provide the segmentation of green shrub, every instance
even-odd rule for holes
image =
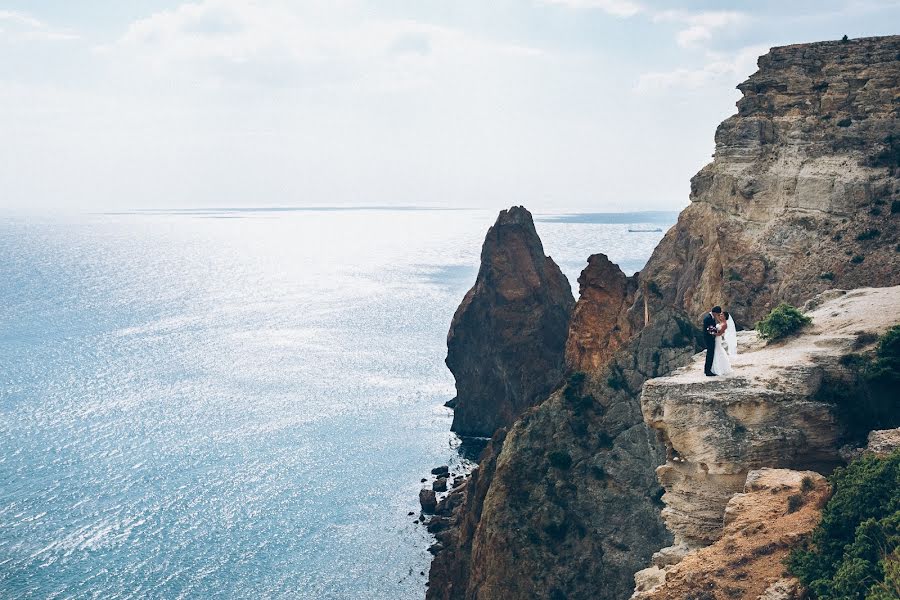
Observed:
[[[860,241],[864,241],[871,240],[881,235],[880,230],[873,228],[869,228],[862,232],[856,236],[856,240]]]
[[[621,369],[615,363],[610,370],[610,374],[607,379],[607,385],[612,389],[617,391],[620,390],[628,390],[628,384]]]
[[[842,469],[837,469],[830,479],[834,492],[823,511],[821,521],[806,544],[792,552],[787,561],[788,567],[810,590],[813,597],[819,600],[885,600],[898,597],[890,590],[900,582],[900,568],[896,563],[900,546],[900,450],[887,457],[864,456]]]
[[[739,272],[738,272],[733,269],[729,269],[728,274],[728,280],[731,281],[741,281],[742,277]]]
[[[572,458],[568,452],[556,450],[549,453],[548,458],[551,465],[556,468],[562,470],[568,470],[572,464]]]
[[[586,378],[586,374],[584,372],[576,371],[571,374],[568,379],[568,383],[570,386],[579,387],[583,384]]]
[[[605,431],[601,431],[598,435],[597,443],[600,448],[605,449],[611,449],[614,444],[614,439]]]
[[[804,500],[801,494],[794,494],[789,496],[787,502],[787,513],[793,513],[800,509],[804,505]]]
[[[651,280],[647,283],[647,288],[650,292],[656,296],[661,298],[663,295],[661,290],[656,282]]]
[[[855,373],[858,382],[855,386],[837,385],[826,386],[819,399],[835,405],[837,415],[852,439],[862,440],[870,430],[900,427],[900,395],[896,394],[900,386],[900,325],[895,325],[879,338],[874,353],[853,353],[842,356],[839,360],[840,364]],[[869,336],[859,335],[858,342],[864,346],[872,341]]]
[[[851,263],[855,264],[859,264],[863,262],[866,258],[862,255],[854,255],[851,260]]]
[[[842,119],[837,122],[837,126],[842,127],[849,127],[852,123],[852,119],[848,117],[843,119]]]
[[[835,280],[834,279],[834,273],[832,272],[822,272],[824,273],[820,274],[820,279],[831,281]]]
[[[801,492],[808,493],[814,489],[815,485],[811,477],[806,476],[801,479]]]
[[[568,528],[568,524],[565,520],[559,523],[552,522],[545,525],[544,530],[547,535],[554,541],[560,541],[565,538]]]
[[[755,325],[759,334],[763,339],[772,340],[780,339],[796,332],[804,326],[811,323],[811,318],[804,315],[796,308],[786,303],[782,302],[766,317]]]
[[[891,208],[890,210],[891,214],[896,214],[900,213],[900,200],[893,200],[891,204]]]

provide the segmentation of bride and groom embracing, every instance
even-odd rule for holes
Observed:
[[[707,350],[704,371],[706,376],[720,376],[730,374],[732,370],[729,357],[737,356],[737,349],[736,330],[734,322],[728,312],[724,312],[720,306],[715,306],[704,317],[703,321],[704,339]]]

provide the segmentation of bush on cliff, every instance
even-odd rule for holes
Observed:
[[[884,429],[900,426],[900,396],[897,392],[900,387],[900,325],[895,325],[879,338],[873,354],[849,354],[841,357],[840,363],[852,371],[857,380],[857,386],[829,386],[821,399],[836,405],[838,415],[846,427],[851,438],[863,439],[868,432],[874,429]]]
[[[881,458],[869,454],[858,459],[845,468],[836,470],[830,479],[834,494],[823,510],[821,521],[804,547],[794,550],[788,558],[788,567],[809,589],[813,597],[822,600],[879,600],[896,599],[900,584],[900,482],[900,450]]]
[[[761,338],[768,340],[775,340],[783,338],[796,332],[804,326],[812,322],[810,318],[806,316],[796,308],[786,303],[782,302],[767,316],[756,324],[756,328]]]

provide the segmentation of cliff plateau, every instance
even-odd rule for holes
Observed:
[[[704,377],[702,365],[705,353],[697,354],[692,363],[669,376],[646,381],[640,398],[645,421],[658,432],[667,449],[667,462],[656,470],[665,491],[663,516],[677,543],[692,547],[707,545],[720,537],[726,502],[744,487],[748,471],[764,467],[804,469],[828,472],[843,461],[839,453],[844,432],[831,404],[818,400],[824,387],[850,385],[841,357],[874,345],[873,341],[899,320],[900,286],[886,288],[863,288],[851,292],[833,291],[808,314],[814,322],[800,334],[781,343],[765,345],[758,342],[755,332],[742,332],[737,343],[742,352],[731,362],[735,372],[725,377]]]

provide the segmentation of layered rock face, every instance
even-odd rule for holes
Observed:
[[[477,476],[458,492],[451,492],[449,528],[440,539],[444,549],[435,556],[429,577],[428,599],[483,599],[559,598],[592,600],[627,598],[633,590],[633,573],[647,564],[653,552],[672,541],[660,517],[662,492],[652,471],[664,458],[664,449],[642,420],[636,391],[646,379],[684,364],[695,351],[693,337],[684,337],[690,325],[668,313],[629,342],[610,362],[578,384],[574,379],[543,403],[527,411],[507,432],[499,431],[480,461]]]
[[[509,425],[524,409],[545,399],[562,378],[566,338],[574,301],[569,283],[553,260],[545,255],[530,214],[524,207],[513,207],[501,212],[495,224],[489,229],[482,248],[480,269],[475,284],[468,292],[454,315],[448,335],[446,364],[455,377],[457,392],[452,430],[462,435],[489,436],[498,428]]]
[[[580,290],[572,319],[566,344],[566,365],[570,371],[595,372],[607,363],[614,353],[631,338],[633,331],[625,313],[627,308],[633,304],[637,285],[636,278],[629,278],[603,254],[594,254],[588,258],[588,264],[578,279]],[[598,336],[597,332],[609,332]]]
[[[798,305],[831,286],[850,287],[900,285],[896,200],[900,201],[897,109],[900,36],[776,48],[760,60],[760,70],[744,84],[737,114],[719,127],[715,159],[692,180],[691,203],[654,252],[638,279],[624,283],[598,258],[586,274],[565,352],[570,370],[589,374],[575,392],[558,391],[549,400],[529,410],[484,454],[475,485],[455,494],[442,549],[433,562],[428,598],[488,600],[502,598],[622,599],[632,594],[634,572],[648,565],[652,553],[672,540],[660,521],[659,491],[653,470],[665,461],[665,446],[642,420],[639,397],[642,383],[686,364],[697,349],[699,315],[716,303],[730,308],[739,326],[750,326],[782,299]],[[747,470],[722,470],[722,479],[698,496],[709,511],[696,526],[696,542],[717,538],[726,501],[745,484]],[[770,436],[765,428],[766,410],[757,414],[749,397],[733,413],[715,408],[707,426],[711,432],[727,422],[740,422],[750,435],[747,447]],[[784,448],[802,447],[799,422],[794,424]],[[700,471],[718,458],[731,463],[726,454],[691,463]],[[764,378],[750,379],[747,393],[762,392]],[[824,426],[814,428],[821,435],[812,446],[827,446]],[[833,456],[825,452],[814,461],[828,462]],[[811,372],[801,385],[815,386]],[[809,406],[810,415],[829,419]]]
[[[900,254],[897,250],[900,203],[900,36],[777,47],[759,59],[759,70],[739,87],[744,96],[738,103],[738,113],[723,122],[717,130],[715,159],[691,180],[691,204],[656,249],[641,278],[669,302],[696,316],[716,304],[728,306],[739,326],[750,327],[782,299],[798,306],[824,289],[900,284]]]
[[[830,300],[813,303],[819,307],[808,314],[814,323],[797,336],[779,344],[763,345],[755,342],[755,331],[739,335],[740,354],[733,360],[734,373],[726,377],[703,377],[703,353],[697,355],[693,363],[669,376],[650,380],[644,385],[641,401],[645,422],[658,431],[668,450],[666,463],[656,470],[665,491],[663,516],[677,543],[696,548],[709,544],[720,538],[726,503],[743,488],[749,470],[764,467],[807,469],[828,472],[843,460],[839,453],[842,430],[834,415],[832,406],[817,399],[825,386],[845,384],[847,369],[841,363],[841,357],[867,347],[875,338],[897,322],[900,303],[900,287],[859,289],[851,292],[829,292]]]
[[[727,505],[721,539],[714,544],[686,555],[675,565],[668,564],[673,555],[662,553],[654,556],[654,565],[636,574],[637,589],[631,600],[667,600],[675,598],[705,598],[709,600],[754,599],[785,600],[801,598],[800,583],[794,578],[784,576],[784,561],[793,547],[810,534],[819,521],[830,490],[824,477],[815,472],[778,469],[759,469],[748,473],[742,492],[732,496]]]

